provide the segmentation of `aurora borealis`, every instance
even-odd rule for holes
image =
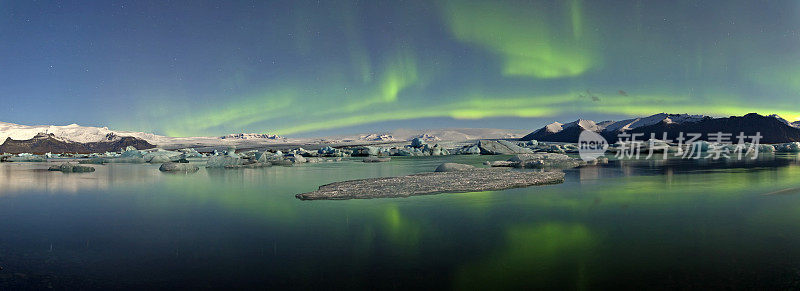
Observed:
[[[118,129],[153,132],[174,136],[215,135],[234,132],[262,132],[292,135],[415,127],[493,127],[534,129],[551,120],[619,118],[665,112],[723,116],[749,113],[778,114],[791,121],[800,118],[800,1],[466,1],[329,1],[219,2],[114,1],[101,3],[0,1],[0,114],[2,121],[26,124],[63,124],[102,125]]]

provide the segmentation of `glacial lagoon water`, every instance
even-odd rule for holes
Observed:
[[[402,289],[429,287],[445,289],[531,287],[573,289],[626,288],[799,288],[800,284],[800,164],[796,155],[777,155],[746,163],[689,160],[613,161],[608,165],[568,170],[565,184],[488,192],[432,195],[407,198],[336,201],[299,201],[294,194],[313,190],[323,184],[350,179],[400,175],[430,171],[444,161],[479,165],[486,160],[500,160],[508,157],[462,156],[394,159],[387,163],[362,163],[357,160],[286,167],[229,170],[205,169],[189,175],[160,173],[157,165],[118,164],[97,166],[97,172],[72,174],[46,171],[47,163],[0,163],[0,289],[19,288],[96,289],[115,288],[379,288]]]

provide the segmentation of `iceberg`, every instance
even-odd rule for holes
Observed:
[[[418,137],[415,137],[411,142],[411,147],[417,148],[421,148],[422,147],[426,144],[424,140],[423,140]]]
[[[6,157],[5,156],[4,161],[11,162],[47,162],[46,158],[42,156],[34,155],[27,153],[23,153],[25,154],[20,154],[16,156],[12,156]]]
[[[234,153],[231,154],[233,155],[215,156],[211,157],[208,161],[206,165],[207,168],[223,168],[227,166],[233,166],[240,165],[244,164],[244,160],[240,158]]]
[[[204,157],[203,154],[202,154],[198,152],[193,148],[190,148],[186,149],[181,149],[178,151],[183,153],[183,158],[200,158]]]
[[[456,154],[468,155],[473,154],[480,154],[480,149],[477,144],[473,145],[469,145],[456,150]]]
[[[75,173],[94,172],[95,168],[89,166],[75,165],[77,164],[68,163],[64,163],[60,165],[56,165],[49,167],[48,171],[60,171],[66,173]]]
[[[122,153],[118,156],[121,158],[135,157],[136,158],[143,158],[143,154],[139,151],[132,147],[129,146],[128,148],[132,148],[134,149],[127,149]]]
[[[764,144],[760,144],[758,147],[758,152],[763,153],[774,153],[775,151],[775,147],[772,145]]]
[[[307,162],[307,159],[302,156],[303,155],[297,154],[290,154],[285,157],[286,159],[291,161],[294,163],[303,163]]]
[[[143,159],[149,163],[163,163],[175,161],[179,160],[182,157],[183,153],[179,152],[163,150],[164,149],[155,149],[157,150],[147,152],[143,155]]]
[[[387,162],[391,160],[391,158],[389,157],[379,157],[371,156],[363,159],[362,162],[367,163],[372,163]]]
[[[199,167],[196,165],[188,163],[182,163],[166,162],[168,163],[164,163],[160,166],[159,170],[163,172],[182,172],[186,173],[195,172],[199,170]]]
[[[465,164],[453,163],[443,163],[438,166],[434,171],[435,172],[444,172],[463,171],[474,170],[475,168],[474,166]]]
[[[372,146],[364,146],[362,147],[358,147],[353,149],[353,156],[376,156],[380,154],[381,152],[381,148]]]
[[[121,157],[113,158],[106,158],[102,159],[103,163],[144,163],[147,161],[142,157],[134,157],[136,156],[129,157],[125,157],[119,156]]]
[[[521,147],[516,144],[503,140],[498,140],[494,141],[490,140],[480,140],[478,143],[482,154],[494,155],[501,154],[515,154],[534,153],[531,149]]]
[[[332,157],[344,157],[349,156],[349,153],[343,150],[330,147],[329,145],[318,150],[317,153],[319,156]]]
[[[800,151],[800,142],[790,142],[792,143],[788,143],[776,145],[776,150],[777,152],[790,153],[799,153]]]

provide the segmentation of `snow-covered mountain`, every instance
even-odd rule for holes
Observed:
[[[790,122],[776,114],[772,114],[767,116],[767,117],[771,117],[776,119],[782,123],[786,124],[787,125],[793,125]]]
[[[575,127],[583,129],[583,130],[598,131],[603,129],[603,127],[598,125],[597,123],[591,120],[579,119],[578,120],[562,125],[562,129],[567,129]]]
[[[555,142],[577,142],[581,132],[585,130],[597,132],[611,142],[616,141],[620,133],[626,132],[635,133],[641,133],[645,136],[650,136],[650,133],[660,135],[666,133],[671,138],[677,137],[680,132],[705,134],[714,132],[735,133],[744,132],[752,135],[758,132],[764,137],[762,141],[773,143],[800,141],[800,121],[791,123],[776,115],[763,116],[753,113],[738,117],[714,118],[702,115],[674,114],[659,113],[648,117],[636,118],[619,121],[606,121],[598,123],[587,120],[580,120],[567,124],[553,123],[545,126],[525,136],[521,140],[535,140]]]
[[[709,117],[701,115],[675,114],[660,113],[651,116],[638,118],[628,119],[620,121],[603,121],[598,123],[590,120],[580,119],[566,124],[562,124],[557,122],[549,124],[523,137],[522,140],[539,140],[565,142],[574,142],[583,130],[587,130],[602,133],[613,133],[629,131],[638,128],[662,123],[669,124],[677,124],[697,122]]]
[[[280,140],[285,139],[284,137],[276,135],[269,134],[247,133],[237,133],[235,134],[229,134],[224,136],[218,137],[221,139],[238,139],[242,140],[247,139],[261,139]]]
[[[0,145],[8,138],[15,140],[28,140],[41,133],[50,134],[60,140],[83,143],[98,142],[106,140],[108,136],[135,137],[146,141],[152,144],[164,147],[175,147],[220,146],[257,143],[286,143],[300,141],[289,139],[275,135],[265,134],[234,134],[218,137],[169,137],[150,133],[112,130],[106,127],[91,127],[72,124],[64,126],[50,125],[43,125],[31,126],[0,122]]]
[[[416,138],[420,139],[424,141],[431,142],[440,141],[441,139],[440,137],[426,133],[423,133],[416,137]]]
[[[571,142],[576,140],[581,131],[586,130],[602,133],[613,133],[629,131],[638,128],[662,123],[667,124],[680,124],[698,122],[710,117],[701,115],[675,114],[660,113],[651,116],[638,118],[628,119],[620,121],[609,121],[595,122],[591,120],[579,119],[569,123],[564,124],[557,122],[549,124],[529,134],[522,138],[524,140],[541,140],[565,142]]]
[[[320,138],[290,138],[269,134],[247,133],[238,133],[215,137],[169,137],[150,133],[112,130],[106,127],[90,127],[73,124],[62,126],[49,125],[31,126],[0,122],[0,146],[9,137],[14,140],[29,140],[41,133],[52,134],[53,138],[69,142],[87,143],[105,141],[109,136],[128,137],[135,137],[164,148],[194,148],[235,146],[239,148],[253,148],[265,145],[288,144],[318,144],[322,143],[331,145],[362,144],[409,141],[416,137],[428,141],[462,141],[482,139],[511,139],[518,138],[524,135],[526,130],[489,129],[481,128],[430,129],[420,130],[400,129],[385,133],[360,134]]]
[[[527,132],[526,130],[504,129],[480,128],[448,128],[446,129],[399,129],[388,132],[373,134],[347,135],[333,136],[313,139],[309,139],[306,143],[339,144],[354,144],[387,143],[405,142],[417,138],[430,142],[461,142],[482,139],[517,139],[523,136]]]
[[[541,129],[543,132],[552,133],[556,133],[562,131],[563,129],[564,124],[563,124],[559,122],[554,122],[545,126]]]
[[[396,140],[411,140],[415,138],[419,138],[428,141],[462,141],[482,139],[515,139],[524,136],[528,130],[501,129],[487,128],[447,128],[445,129],[425,129],[421,130],[403,129],[399,129],[395,130],[390,133]]]
[[[368,134],[364,135],[360,135],[359,140],[368,141],[393,141],[396,139],[390,134]]]
[[[581,132],[586,130],[590,131],[599,132],[603,130],[606,124],[606,123],[599,124],[591,120],[579,119],[578,120],[564,124],[557,122],[551,123],[523,137],[522,140],[542,140],[560,142],[571,142],[577,139]]]
[[[636,128],[653,125],[658,123],[677,124],[697,122],[709,117],[702,115],[676,114],[660,113],[646,117],[629,119],[616,122],[609,122],[603,127],[602,131],[608,132],[627,131]]]
[[[111,130],[106,127],[88,127],[72,124],[64,126],[46,125],[31,126],[0,122],[0,145],[9,137],[15,140],[28,140],[41,133],[52,134],[57,138],[63,140],[85,143],[90,142],[98,142],[106,139],[109,134],[120,136],[126,136],[135,137],[152,142],[168,138],[166,137],[148,133],[138,132],[116,131]]]
[[[768,117],[772,117],[777,119],[781,122],[792,127],[799,128],[800,128],[800,121],[798,121],[790,122],[785,119],[781,117],[776,114],[773,114],[768,116]]]

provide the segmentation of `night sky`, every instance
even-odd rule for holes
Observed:
[[[715,1],[348,1],[205,2],[201,1],[107,1],[81,2],[0,0],[0,121],[27,124],[79,124],[158,133],[174,136],[216,135],[234,132],[258,132],[300,136],[408,128],[475,127],[534,129],[552,120],[569,121],[578,118],[608,119],[668,112],[723,116],[753,112],[781,115],[790,120],[800,119],[800,1],[721,0]]]

